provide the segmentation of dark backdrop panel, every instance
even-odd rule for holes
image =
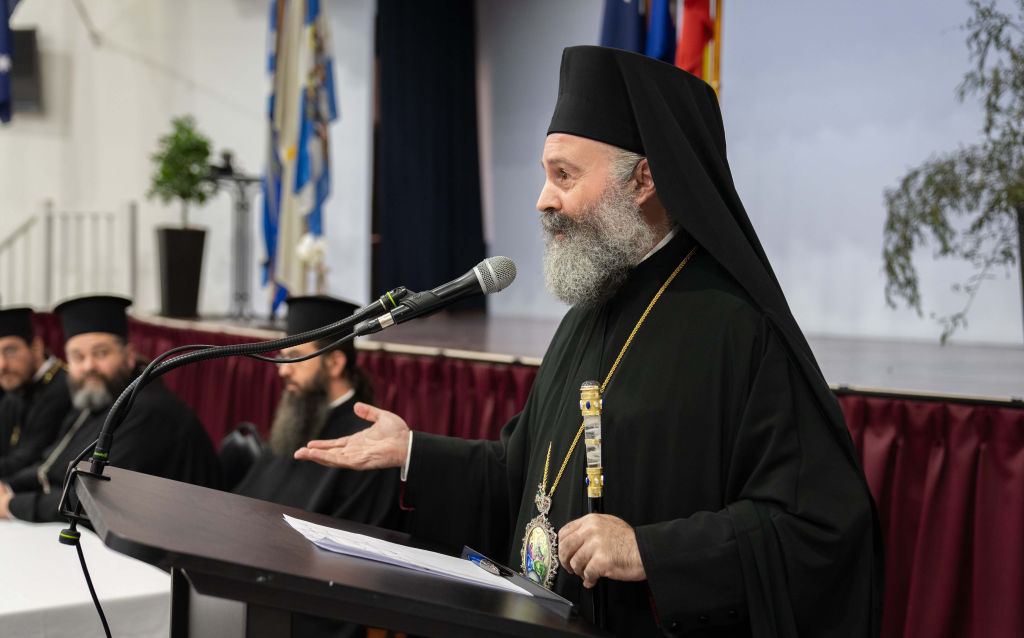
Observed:
[[[376,188],[380,260],[376,296],[401,284],[415,291],[432,288],[463,274],[484,258],[477,139],[473,5],[472,0],[379,0],[377,44],[380,79],[380,117],[377,134]],[[474,306],[483,308],[483,298],[474,299]]]

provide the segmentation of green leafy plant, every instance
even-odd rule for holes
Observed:
[[[159,197],[165,204],[177,199],[181,201],[182,227],[188,227],[188,210],[190,202],[200,206],[217,191],[217,182],[209,179],[211,146],[210,140],[197,130],[195,118],[189,115],[172,119],[173,130],[158,139],[158,151],[151,156],[157,168],[152,176],[150,189],[147,194],[148,198]]]
[[[980,95],[985,111],[982,141],[934,156],[902,177],[899,186],[883,191],[887,208],[883,253],[887,304],[894,309],[898,298],[922,315],[922,303],[917,272],[911,258],[915,248],[935,241],[935,258],[952,257],[972,263],[975,272],[965,281],[952,284],[952,289],[967,296],[963,310],[936,320],[944,327],[940,342],[944,344],[959,328],[967,328],[967,314],[982,284],[1002,268],[1009,278],[1011,267],[1020,261],[1024,237],[1024,0],[1016,0],[1018,12],[1016,18],[996,9],[994,1],[968,0],[974,15],[960,28],[968,33],[967,44],[974,65],[957,89],[957,97],[961,102],[969,95]],[[1020,265],[1024,282],[1024,262]]]

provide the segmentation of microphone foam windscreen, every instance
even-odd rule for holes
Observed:
[[[478,273],[484,289],[484,294],[490,294],[501,291],[513,282],[516,276],[516,266],[512,260],[503,256],[495,256],[480,262],[475,269]]]

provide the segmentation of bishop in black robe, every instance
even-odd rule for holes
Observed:
[[[285,392],[271,431],[270,440],[272,451],[260,457],[239,484],[232,489],[234,493],[351,521],[391,529],[399,529],[402,515],[398,505],[399,470],[395,468],[364,472],[324,467],[295,459],[292,453],[311,438],[339,438],[357,433],[371,424],[354,414],[353,407],[357,402],[373,403],[372,385],[366,372],[358,366],[354,345],[350,341],[334,350],[303,362],[282,364],[278,370],[285,383]],[[349,317],[359,307],[355,304],[323,295],[288,298],[287,335],[295,335],[322,327]],[[298,636],[345,638],[366,635],[365,629],[355,624],[295,613],[292,620],[292,634]],[[329,345],[341,335],[322,341],[300,345],[281,352],[282,358],[296,358],[309,355]],[[320,416],[324,409],[328,410],[323,421]]]
[[[883,585],[881,536],[875,508],[842,415],[791,312],[734,187],[726,159],[724,132],[716,94],[705,82],[667,64],[627,52],[595,47],[572,47],[563,54],[559,95],[549,133],[587,138],[645,156],[660,201],[677,225],[677,235],[633,268],[611,297],[596,305],[570,309],[548,349],[523,411],[505,426],[498,441],[469,441],[413,432],[403,501],[413,508],[414,534],[454,545],[466,544],[523,571],[522,551],[527,524],[539,513],[535,497],[543,483],[549,446],[548,491],[581,423],[579,390],[584,381],[603,381],[651,300],[692,249],[694,255],[669,284],[636,333],[603,395],[602,436],[605,512],[631,527],[647,581],[627,582],[606,579],[608,628],[616,635],[768,636],[878,636]],[[549,518],[557,531],[588,514],[584,454],[577,448],[552,499]],[[563,563],[557,570],[552,590],[580,605],[584,618],[592,615],[593,593]],[[330,463],[332,445],[341,465],[351,442],[326,442],[298,455]]]

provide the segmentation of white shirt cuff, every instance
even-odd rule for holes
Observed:
[[[402,482],[406,482],[410,464],[412,444],[413,433],[414,432],[410,431],[409,439],[408,443],[406,460],[401,472],[400,479]]]

